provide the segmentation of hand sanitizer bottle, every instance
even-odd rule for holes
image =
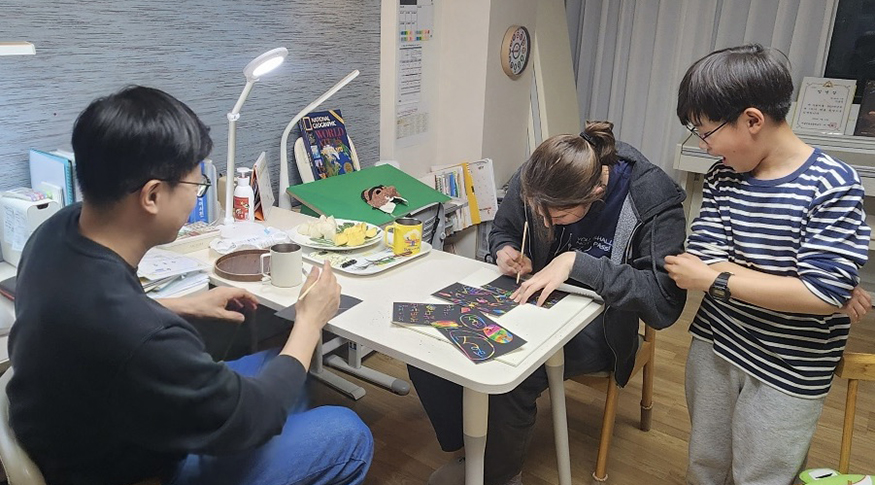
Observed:
[[[236,186],[233,195],[233,216],[236,221],[254,221],[254,194],[250,182],[251,169],[242,167],[236,169],[238,173],[236,180]]]

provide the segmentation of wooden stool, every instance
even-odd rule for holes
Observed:
[[[839,462],[839,473],[848,474],[855,416],[857,392],[859,380],[875,381],[875,354],[855,353],[845,352],[835,372],[836,377],[848,379],[848,384]]]
[[[603,482],[607,480],[607,463],[616,415],[618,393],[619,389],[611,372],[594,373],[571,377],[572,380],[596,389],[604,390],[606,394],[603,418],[596,464],[593,477],[596,481]],[[643,432],[651,429],[652,416],[654,365],[656,331],[650,327],[645,325],[643,340],[639,335],[639,346],[634,366],[630,378],[634,377],[639,371],[643,369],[640,428]]]

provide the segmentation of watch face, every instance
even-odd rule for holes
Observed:
[[[712,297],[719,300],[723,301],[727,300],[726,293],[725,289],[721,288],[712,288],[709,292]]]

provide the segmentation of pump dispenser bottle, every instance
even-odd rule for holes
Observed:
[[[233,216],[236,221],[254,221],[254,193],[250,183],[251,169],[242,167],[236,169],[237,172],[236,185],[233,195]]]

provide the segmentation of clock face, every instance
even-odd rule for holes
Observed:
[[[526,67],[529,57],[531,44],[528,30],[522,26],[512,26],[506,32],[502,48],[502,66],[506,74],[513,79],[519,77]]]

